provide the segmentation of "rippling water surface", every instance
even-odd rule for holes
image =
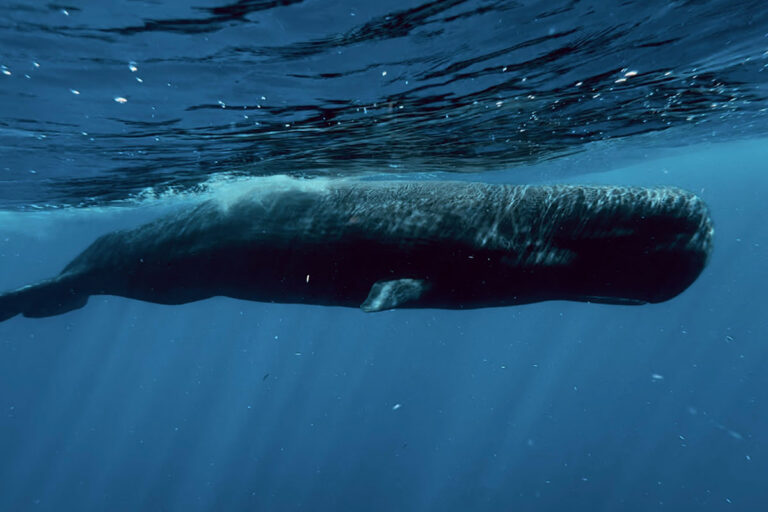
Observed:
[[[193,187],[218,175],[418,173],[508,170],[512,180],[529,164],[573,155],[597,146],[621,153],[766,134],[768,39],[768,12],[763,1],[536,1],[326,2],[293,0],[185,1],[163,2],[124,0],[59,3],[4,2],[0,31],[0,181],[0,207],[101,203],[129,198],[143,191]],[[565,174],[590,171],[574,164]]]

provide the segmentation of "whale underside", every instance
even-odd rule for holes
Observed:
[[[522,186],[440,182],[361,182],[313,180],[284,180],[247,190],[228,200],[213,199],[131,230],[118,231],[101,236],[53,278],[0,295],[0,322],[19,314],[29,317],[53,316],[85,306],[90,295],[114,295],[163,304],[182,304],[219,295],[254,301],[357,307],[369,312],[395,308],[438,308],[461,309],[513,305],[548,300],[570,300],[625,304],[655,303],[670,299],[685,290],[699,276],[711,254],[713,227],[705,202],[689,192],[670,187]]]

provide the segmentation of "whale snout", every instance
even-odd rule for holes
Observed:
[[[656,285],[647,289],[648,302],[659,302],[670,299],[684,291],[697,279],[708,263],[713,249],[714,226],[708,209],[701,199],[687,192],[673,191],[680,196],[671,208],[661,208],[657,211],[651,210],[651,217],[656,225],[649,229],[638,229],[638,235],[640,244],[644,239],[648,249],[643,251],[636,257],[638,267],[634,273],[650,280],[647,286]]]
[[[603,189],[601,197],[582,197],[582,203],[571,207],[572,218],[565,220],[566,227],[557,238],[556,245],[567,248],[576,255],[570,269],[570,292],[584,300],[619,303],[661,302],[673,298],[692,284],[705,268],[712,252],[714,228],[707,206],[699,197],[677,188],[640,189]]]

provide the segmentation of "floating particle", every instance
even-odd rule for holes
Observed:
[[[130,71],[132,72],[136,72],[138,69],[138,68],[135,62],[131,61],[128,66]]]
[[[651,379],[655,381],[663,380],[664,378],[664,376],[660,374],[655,373],[651,375]]]
[[[115,96],[114,101],[121,104],[127,103],[128,100],[124,97],[116,97]]]
[[[80,95],[80,91],[75,89],[70,89],[70,92],[75,95]]]
[[[382,71],[382,76],[386,76],[387,75],[387,71]]]
[[[393,411],[400,409],[402,406],[402,404],[398,403],[397,403],[393,405],[392,408]]]

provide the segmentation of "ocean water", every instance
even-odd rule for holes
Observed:
[[[0,511],[202,511],[389,510],[762,511],[768,501],[768,356],[768,231],[765,192],[768,188],[768,12],[760,1],[593,2],[553,1],[311,2],[294,1],[125,1],[1,2],[0,39],[0,290],[11,289],[55,274],[96,237],[278,173],[304,178],[471,180],[504,183],[674,184],[697,193],[710,205],[716,228],[714,253],[702,276],[680,296],[666,303],[636,307],[557,302],[469,311],[401,310],[367,315],[355,309],[254,303],[218,298],[181,306],[162,306],[107,296],[92,297],[86,308],[43,320],[17,317],[0,324]]]

